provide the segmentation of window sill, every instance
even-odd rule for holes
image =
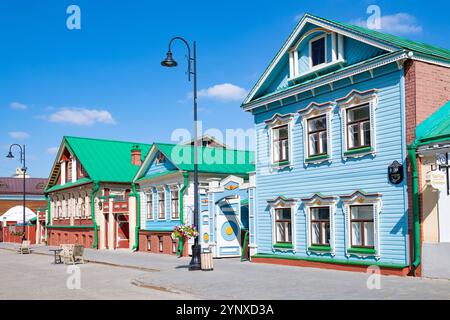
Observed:
[[[326,161],[330,159],[328,154],[323,154],[325,155],[311,156],[305,159],[305,162],[308,163],[320,163]]]
[[[351,248],[347,249],[347,251],[348,253],[357,254],[373,255],[377,252],[376,251],[375,249],[365,248]]]
[[[309,251],[313,251],[330,252],[331,250],[331,246],[327,246],[313,245],[309,247],[308,248]]]
[[[344,156],[351,156],[349,157],[355,156],[359,156],[367,154],[373,153],[374,149],[371,147],[363,147],[361,148],[353,149],[349,150],[344,153]]]
[[[293,245],[290,243],[275,243],[274,245],[273,243],[273,248],[278,249],[293,249]]]
[[[287,167],[291,167],[291,162],[289,161],[284,161],[280,162],[272,163],[272,168],[278,169],[282,169]]]

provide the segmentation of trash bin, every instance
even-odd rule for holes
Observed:
[[[212,271],[213,269],[213,260],[212,253],[210,250],[206,249],[201,254],[201,270],[206,271]]]

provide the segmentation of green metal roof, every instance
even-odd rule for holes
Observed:
[[[427,55],[434,56],[439,59],[450,60],[450,50],[432,45],[416,41],[414,41],[386,33],[351,24],[327,19],[309,14],[307,14],[308,16],[335,24],[345,29],[359,33],[364,35],[375,40],[384,42],[409,50]]]
[[[141,158],[145,158],[150,149],[151,144],[88,138],[65,136],[63,139],[64,144],[77,158],[80,161],[87,173],[89,178],[82,178],[75,182],[69,182],[63,185],[54,185],[45,190],[47,193],[53,191],[93,181],[106,182],[131,183],[140,166],[136,166],[131,163],[131,150],[137,146],[142,150]]]
[[[66,142],[74,153],[85,169],[91,179],[95,181],[114,182],[131,182],[134,176],[137,172],[139,168],[131,163],[131,150],[137,144],[142,151],[142,158],[144,158],[150,149],[151,145],[147,144],[132,142],[118,141],[97,139],[74,137],[65,137]]]
[[[431,115],[425,120],[416,127],[416,143],[425,143],[428,141],[447,138],[450,139],[450,101],[446,101],[448,102],[445,104]]]
[[[254,152],[215,147],[197,147],[199,157],[198,164],[198,171],[205,173],[241,174],[247,174],[255,170],[254,159]],[[193,157],[194,151],[194,146],[188,145],[182,145],[159,143],[155,143],[156,147],[179,169],[183,171],[194,171]]]

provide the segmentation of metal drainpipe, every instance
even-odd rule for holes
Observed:
[[[91,218],[93,223],[94,229],[94,244],[93,242],[92,248],[97,249],[98,247],[98,228],[95,217],[95,195],[96,193],[99,189],[99,183],[98,181],[94,181],[94,187],[91,193]]]
[[[184,192],[187,187],[188,187],[189,181],[189,173],[187,172],[183,172],[183,177],[184,179],[183,186],[180,190],[180,201],[179,199],[180,207],[180,224],[183,224],[184,220]],[[177,254],[177,256],[180,256],[183,248],[183,238],[180,238],[179,242],[179,246]]]
[[[132,183],[132,189],[136,199],[136,217],[135,236],[135,243],[132,249],[133,251],[137,251],[139,247],[139,231],[141,226],[140,225],[141,220],[140,215],[140,195],[137,193],[136,188],[136,184],[134,183]]]
[[[421,254],[420,231],[420,226],[419,203],[419,193],[418,172],[417,167],[416,152],[417,148],[416,144],[411,144],[413,145],[408,146],[408,155],[410,159],[411,163],[412,177],[412,187],[413,219],[413,239],[414,245],[412,267],[414,276],[416,274],[416,270],[419,265],[421,261]]]

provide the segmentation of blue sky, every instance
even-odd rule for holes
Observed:
[[[176,34],[198,42],[198,85],[201,93],[199,108],[204,129],[252,128],[252,116],[239,108],[243,96],[254,84],[295,26],[302,14],[306,12],[345,22],[360,22],[367,18],[366,8],[373,3],[379,5],[386,30],[408,38],[448,48],[448,12],[450,8],[448,1],[408,1],[282,1],[194,1],[56,0],[1,0],[0,5],[0,113],[1,117],[0,138],[0,176],[9,176],[19,164],[17,160],[9,160],[3,157],[11,143],[26,143],[29,173],[33,176],[47,176],[54,160],[55,148],[59,146],[63,135],[73,135],[144,142],[169,141],[174,128],[192,128],[192,84],[186,79],[185,48],[180,44],[174,45],[173,53],[180,66],[174,69],[161,68],[160,61],[164,58],[169,39]],[[66,26],[67,6],[77,4],[81,10],[81,30],[68,30]]]

